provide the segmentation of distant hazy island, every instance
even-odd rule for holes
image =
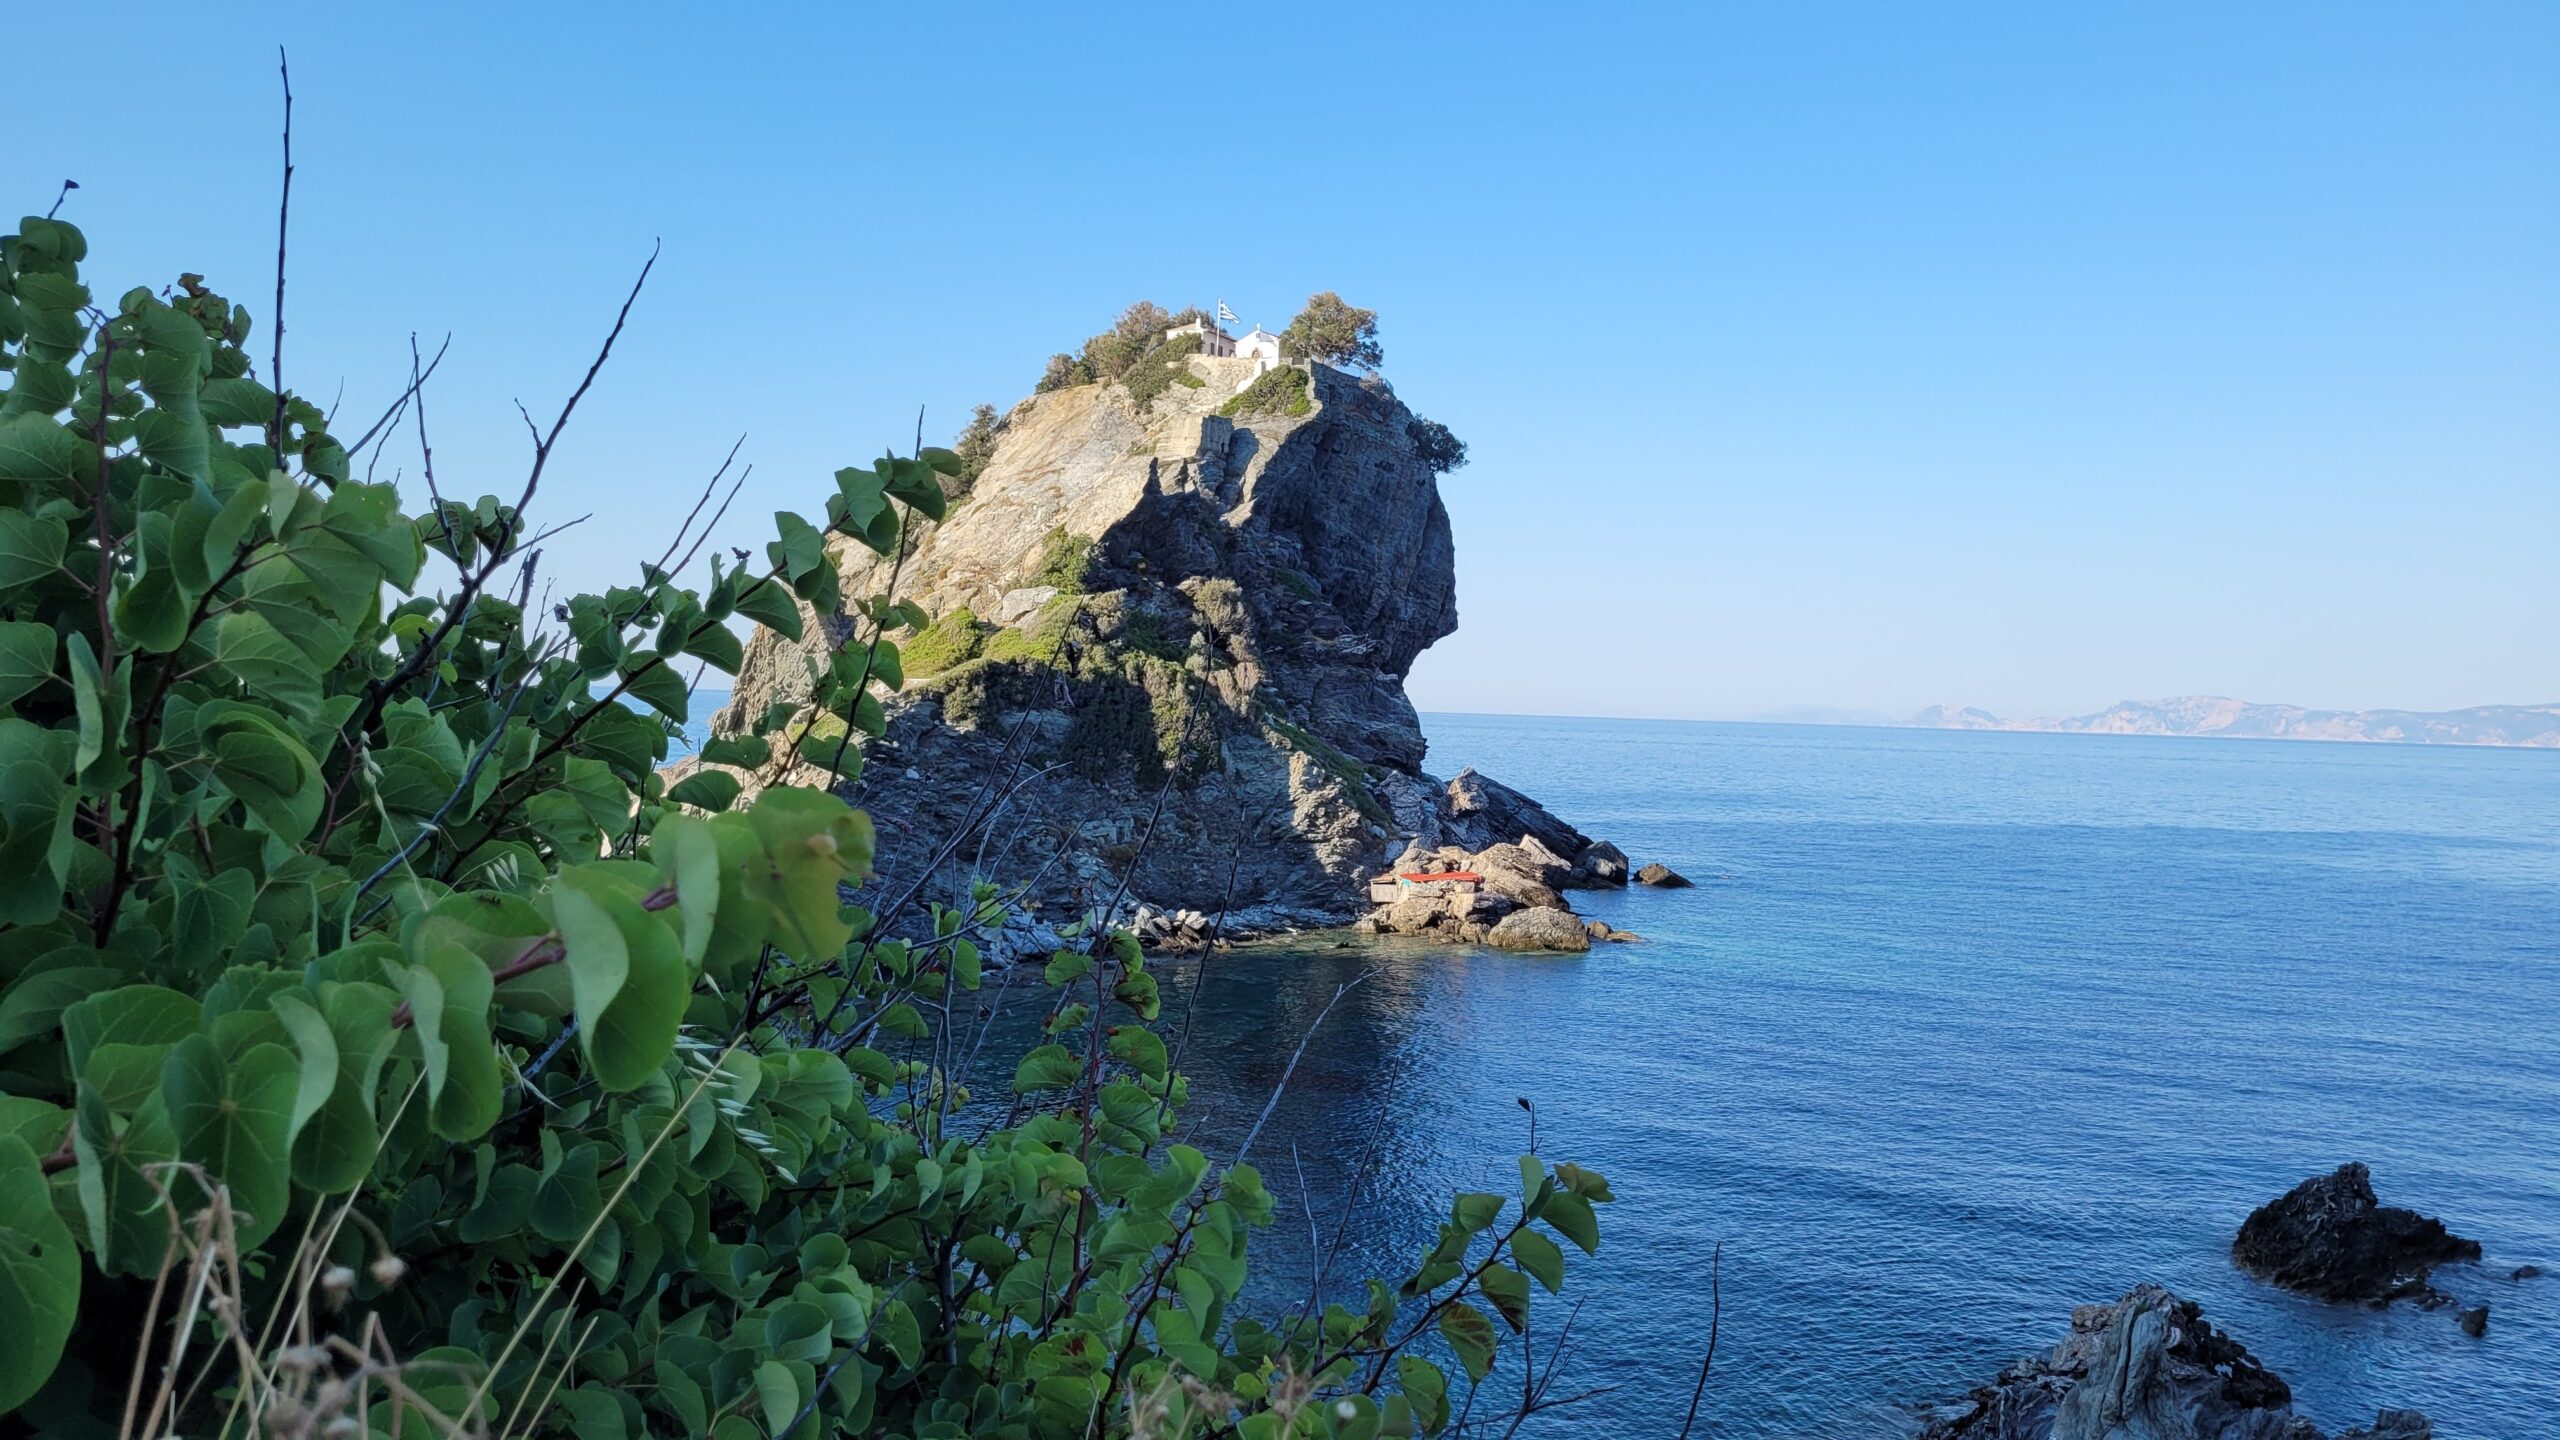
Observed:
[[[2124,701],[2097,713],[2070,717],[2008,720],[1974,707],[1934,706],[1898,724],[1924,728],[2201,737],[2214,737],[2560,748],[2560,704],[2487,706],[2440,712],[2385,710],[2336,711],[2250,702],[2219,696],[2181,696],[2150,702]]]

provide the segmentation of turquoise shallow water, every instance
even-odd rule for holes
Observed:
[[[1345,1235],[1336,1278],[1397,1270],[1425,1245],[1453,1189],[1514,1189],[1528,1097],[1539,1106],[1541,1148],[1612,1177],[1600,1256],[1577,1263],[1566,1296],[1584,1301],[1559,1389],[1616,1388],[1528,1426],[1523,1434],[1676,1434],[1704,1338],[1711,1253],[1722,1243],[1723,1334],[1700,1431],[1728,1437],[1904,1434],[1913,1400],[1959,1392],[2062,1332],[2070,1308],[2154,1279],[2190,1295],[2295,1385],[2299,1407],[2333,1430],[2388,1404],[2425,1408],[2449,1438],[2560,1435],[2560,1279],[2507,1281],[2527,1261],[2560,1270],[2560,754],[2503,751],[1430,715],[1435,772],[1477,764],[1629,851],[1697,878],[1696,890],[1576,897],[1586,910],[1648,938],[1563,959],[1312,941],[1259,947],[1172,972],[1170,1021],[1196,985],[1194,1139],[1215,1153],[1252,1123],[1299,1037],[1339,983],[1371,975],[1336,1006],[1256,1149],[1285,1213],[1256,1247],[1268,1304],[1303,1290],[1312,1265],[1307,1216]],[[2485,1341],[2460,1335],[2449,1312],[2334,1310],[2270,1290],[2231,1269],[2227,1241],[2251,1206],[2347,1158],[2370,1162],[2386,1200],[2434,1212],[2485,1243],[2491,1263],[2440,1272],[2439,1283],[2494,1310]]]

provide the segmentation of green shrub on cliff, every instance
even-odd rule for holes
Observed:
[[[1261,414],[1301,417],[1312,412],[1311,381],[1306,371],[1283,366],[1264,372],[1221,407],[1219,414],[1232,418]]]
[[[1029,585],[1054,587],[1062,596],[1083,594],[1098,561],[1098,551],[1095,542],[1058,527],[1044,535],[1038,561],[1029,578]]]
[[[1158,983],[1129,935],[1099,930],[1046,966],[1044,1034],[1004,1079],[1009,1101],[961,1125],[982,938],[1006,918],[991,888],[957,905],[848,903],[874,860],[871,823],[827,790],[787,784],[792,760],[850,776],[908,667],[891,635],[926,619],[895,598],[841,596],[829,538],[887,553],[942,512],[951,451],[839,470],[818,519],[785,513],[754,563],[654,564],[608,592],[532,607],[528,512],[583,383],[507,493],[416,512],[363,476],[411,397],[350,443],[316,406],[253,375],[251,316],[196,281],[94,304],[76,228],[31,217],[0,244],[0,1046],[0,1412],[23,1430],[148,1435],[1178,1436],[1438,1433],[1564,1268],[1556,1237],[1593,1249],[1599,1176],[1524,1156],[1519,1195],[1464,1194],[1409,1277],[1274,1325],[1243,1313],[1247,1240],[1278,1208],[1243,1149],[1217,1158],[1171,1138],[1186,1090],[1157,1034]],[[705,758],[771,781],[750,805],[711,771],[666,790],[667,725],[688,713],[681,664],[738,668],[734,615],[798,636],[804,604],[857,621],[820,663],[810,704],[704,746]]]
[[[936,618],[902,646],[903,669],[910,676],[938,675],[977,657],[985,646],[988,629],[973,612],[963,606]]]
[[[1311,295],[1305,309],[1281,332],[1282,355],[1293,360],[1310,360],[1342,368],[1374,370],[1382,364],[1383,354],[1377,335],[1376,312],[1348,305],[1338,294],[1328,291]]]

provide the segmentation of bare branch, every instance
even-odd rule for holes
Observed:
[[[1678,1440],[1687,1440],[1694,1425],[1711,1370],[1720,1328],[1720,1274],[1721,1242],[1715,1246],[1711,1263],[1711,1313],[1710,1336],[1686,1418]]]
[[[415,334],[410,338],[413,355],[413,372],[411,382],[364,434],[346,447],[351,457],[378,438],[384,437],[398,420],[409,402],[437,369],[450,346],[452,337],[448,333],[434,357],[421,370],[416,362],[417,352]]]
[[[278,251],[274,309],[271,318],[271,361],[268,382],[276,397],[270,433],[270,443],[280,464],[284,459],[287,394],[281,373],[281,355],[285,332],[284,305],[286,278],[286,251],[291,185],[294,172],[291,147],[293,98],[286,52],[279,46],[279,67],[284,103],[282,188],[280,198],[278,228]]]

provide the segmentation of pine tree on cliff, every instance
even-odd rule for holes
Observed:
[[[1342,368],[1374,370],[1382,366],[1383,352],[1377,337],[1377,312],[1348,305],[1336,292],[1326,291],[1311,296],[1305,309],[1291,321],[1280,337],[1284,356],[1294,360],[1311,360]]]

